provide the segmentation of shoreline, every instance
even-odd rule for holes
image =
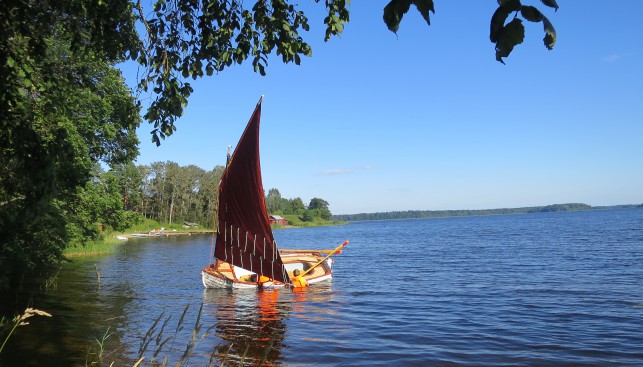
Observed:
[[[140,238],[148,238],[178,236],[204,235],[217,233],[212,229],[172,229],[166,230],[162,226],[161,229],[155,229],[146,231],[131,229],[125,232],[115,232],[105,233],[102,241],[90,242],[81,247],[71,247],[64,250],[64,256],[69,259],[74,258],[84,258],[107,255],[114,253],[118,246],[130,240]],[[273,227],[272,230],[283,230],[301,228],[320,227],[327,226],[344,225],[348,223],[344,222],[329,222],[327,223],[316,223],[304,226],[293,225],[279,226]]]

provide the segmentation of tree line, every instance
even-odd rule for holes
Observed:
[[[312,198],[307,206],[305,206],[301,198],[297,197],[293,199],[282,198],[280,193],[275,187],[269,190],[266,199],[267,211],[272,214],[295,215],[300,215],[303,222],[310,222],[314,220],[314,218],[321,218],[329,221],[332,215],[328,207],[329,203],[325,200],[320,198]]]
[[[168,161],[136,166],[132,164],[116,167],[108,172],[102,174],[102,177],[113,177],[117,183],[124,211],[138,214],[139,218],[125,216],[119,225],[109,222],[110,228],[126,228],[134,224],[131,220],[137,221],[144,218],[170,224],[189,222],[198,224],[205,227],[212,227],[216,208],[217,187],[225,168],[219,165],[208,171],[194,165],[181,166],[174,162]],[[268,214],[291,215],[299,215],[303,221],[311,221],[315,218],[330,219],[331,215],[327,201],[314,197],[307,206],[300,197],[292,199],[282,198],[278,189],[273,188],[268,191],[266,198]]]
[[[551,212],[592,210],[593,209],[590,205],[579,203],[567,203],[565,204],[556,204],[544,206],[513,208],[488,209],[478,210],[449,210],[427,211],[414,210],[372,213],[366,213],[339,215],[332,215],[332,220],[351,221],[381,220],[402,219],[440,218],[451,217],[474,216],[496,215],[511,214],[523,214],[539,212]]]

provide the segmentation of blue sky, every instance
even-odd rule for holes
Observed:
[[[494,45],[488,41],[489,22],[497,3],[492,0],[463,2],[436,0],[436,10],[428,27],[413,6],[396,34],[388,31],[381,17],[386,1],[351,1],[351,21],[340,36],[323,43],[323,6],[303,0],[301,4],[309,17],[311,30],[303,36],[313,48],[313,57],[303,59],[300,66],[282,64],[279,57],[271,57],[265,78],[253,72],[250,63],[230,68],[213,77],[191,82],[195,91],[175,133],[158,147],[149,141],[151,126],[145,123],[139,129],[141,152],[136,164],[166,161],[196,165],[208,170],[224,164],[227,145],[235,146],[259,97],[264,94],[262,118],[261,149],[264,189],[277,188],[285,199],[299,197],[306,203],[316,196],[329,202],[332,214],[390,211],[505,208],[575,202],[597,205],[643,203],[643,43],[642,0],[627,0],[613,6],[603,1],[560,1],[558,13],[536,1],[522,1],[537,6],[553,22],[559,37],[553,52],[544,49],[542,24],[526,23],[526,41],[517,47],[503,65],[495,61]]]

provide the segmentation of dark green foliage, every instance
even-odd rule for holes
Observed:
[[[515,46],[523,42],[524,36],[524,27],[521,20],[515,17],[507,23],[508,18],[513,12],[516,16],[520,15],[525,19],[532,22],[543,22],[545,33],[544,44],[551,51],[556,41],[556,33],[550,21],[535,7],[522,5],[520,0],[498,0],[498,7],[491,18],[490,27],[490,41],[495,44],[496,59],[504,64],[503,58],[508,56]],[[412,3],[430,26],[430,13],[435,13],[434,0],[391,0],[384,8],[383,19],[389,30],[396,33],[404,16],[409,10]],[[559,5],[553,0],[542,0],[542,3],[557,10]]]
[[[309,211],[310,210],[323,209],[328,209],[328,205],[330,204],[326,201],[322,199],[318,198],[312,198],[308,206]]]
[[[508,56],[515,46],[523,42],[524,38],[524,27],[521,20],[515,17],[513,20],[503,27],[501,32],[498,35],[498,39],[496,43],[496,60],[504,63],[503,58]]]
[[[556,33],[551,23],[536,7],[522,5],[520,0],[505,0],[499,2],[499,6],[491,18],[490,31],[490,41],[496,45],[496,60],[504,64],[503,58],[508,56],[515,46],[523,42],[525,30],[521,20],[516,16],[520,15],[526,20],[533,22],[543,22],[545,33],[544,43],[547,49],[551,50],[556,42]],[[553,1],[543,1],[544,4],[557,9],[557,4]],[[511,21],[507,22],[508,17],[513,13],[514,17]]]
[[[96,223],[88,224],[83,196],[96,163],[115,164],[129,162],[136,156],[138,141],[134,131],[140,122],[139,111],[119,72],[111,66],[124,49],[121,42],[133,34],[127,32],[127,24],[121,24],[108,39],[103,37],[110,31],[102,27],[113,26],[110,11],[120,11],[118,6],[129,3],[115,3],[113,8],[96,4],[97,10],[77,2],[23,2],[0,3],[0,20],[3,26],[3,35],[0,39],[0,239],[0,287],[6,286],[11,278],[61,259],[62,249],[70,243],[84,241],[96,233]],[[92,13],[96,18],[90,23],[86,19],[70,16],[70,12]]]
[[[391,0],[384,9],[384,13],[383,18],[389,30],[395,33],[398,31],[400,22],[409,9],[411,4],[415,5],[418,10],[429,25],[430,25],[429,11],[435,13],[434,5],[432,0]]]
[[[319,217],[326,220],[329,220],[331,216],[331,213],[328,207],[329,203],[323,199],[317,198],[312,198],[308,206],[308,212],[310,212],[313,217]]]

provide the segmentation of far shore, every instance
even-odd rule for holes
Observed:
[[[147,230],[136,228],[129,229],[121,232],[105,232],[103,240],[87,243],[85,246],[68,248],[63,251],[67,258],[73,258],[97,256],[114,253],[119,245],[131,239],[142,238],[165,237],[175,236],[213,234],[217,232],[215,230],[196,227],[188,228],[183,227],[177,228],[168,228],[161,226],[156,226],[156,228]],[[272,230],[328,226],[343,225],[347,222],[333,221],[317,221],[313,222],[305,222],[305,225],[276,225]]]

